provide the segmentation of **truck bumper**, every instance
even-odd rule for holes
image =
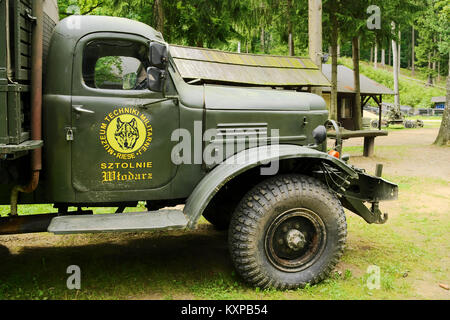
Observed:
[[[362,217],[368,224],[382,224],[386,223],[388,217],[387,213],[382,213],[379,207],[379,201],[386,201],[398,199],[398,187],[397,185],[382,178],[369,175],[362,170],[358,170],[358,179],[353,180],[345,191],[341,195],[341,202],[345,208]],[[367,207],[365,203],[368,203],[371,207]]]

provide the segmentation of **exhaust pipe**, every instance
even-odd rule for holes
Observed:
[[[32,37],[32,57],[31,80],[31,140],[42,140],[42,93],[43,83],[42,79],[43,65],[43,15],[43,0],[34,0],[32,3],[32,10],[36,20],[33,30]],[[17,216],[17,205],[19,192],[27,193],[31,193],[35,191],[39,182],[40,172],[42,169],[42,148],[32,150],[31,157],[31,173],[30,182],[25,186],[15,186],[12,191],[11,196],[11,209],[10,216]]]

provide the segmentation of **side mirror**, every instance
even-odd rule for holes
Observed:
[[[150,67],[147,69],[147,73],[148,87],[151,91],[156,92],[163,92],[163,94],[165,90],[166,76],[166,71],[160,69],[156,67]]]
[[[150,45],[149,51],[149,55],[150,65],[159,69],[166,69],[166,68],[168,61],[168,54],[167,47],[165,44],[157,42],[151,42]]]

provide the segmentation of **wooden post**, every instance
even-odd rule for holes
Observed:
[[[379,102],[379,130],[381,130],[382,126],[382,100],[383,102],[382,97],[382,95],[380,95]]]
[[[366,157],[370,157],[374,155],[375,137],[365,137],[364,140],[364,147],[363,156]]]
[[[331,86],[330,105],[330,119],[337,121],[338,119],[338,67],[338,36],[339,38],[338,23],[336,13],[332,7],[330,14],[330,18],[332,26],[331,37],[331,42],[330,51],[332,59],[332,77],[331,81],[332,87]]]
[[[354,36],[352,40],[352,51],[353,51],[352,55],[353,65],[354,70],[353,70],[355,89],[354,87],[355,93],[355,100],[353,112],[353,121],[355,126],[355,130],[361,130],[362,124],[362,112],[360,86],[360,69],[359,65],[360,57],[360,41],[358,36]]]
[[[322,70],[322,16],[322,0],[309,0],[309,55],[313,62]]]

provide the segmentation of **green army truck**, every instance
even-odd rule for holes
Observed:
[[[384,223],[388,217],[379,209],[379,201],[397,199],[398,186],[381,178],[381,165],[374,176],[348,164],[348,157],[342,155],[339,126],[329,120],[325,102],[321,97],[310,93],[311,88],[330,85],[319,69],[308,58],[284,57],[230,53],[207,49],[168,45],[161,34],[145,24],[121,18],[97,16],[72,16],[58,22],[55,0],[0,0],[0,204],[10,206],[10,214],[0,219],[0,235],[39,232],[62,234],[113,232],[144,232],[156,230],[194,230],[202,216],[217,228],[227,230],[231,259],[242,278],[255,286],[283,289],[300,287],[319,282],[328,276],[343,253],[347,233],[344,207],[371,223]],[[54,212],[23,216],[17,205],[54,204]],[[327,130],[331,126],[337,131],[334,148],[327,150]],[[116,214],[93,214],[94,207],[117,207]],[[125,208],[146,204],[146,212],[124,213]]]

